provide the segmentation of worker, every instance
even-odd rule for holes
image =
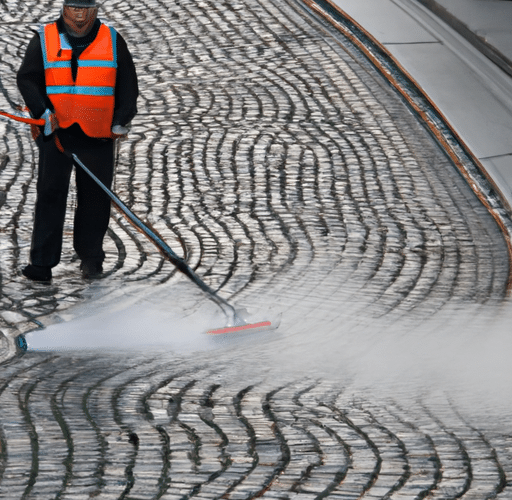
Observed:
[[[126,136],[131,122],[137,112],[138,82],[132,57],[122,36],[97,18],[98,7],[95,0],[64,0],[61,16],[54,22],[42,26],[30,41],[17,76],[17,85],[32,117],[46,120],[36,140],[39,152],[37,191],[30,257],[30,264],[22,269],[22,274],[33,281],[51,282],[53,269],[60,261],[68,191],[73,162],[68,153],[73,153],[110,189],[113,180],[115,139]],[[108,228],[110,212],[110,198],[84,170],[76,168],[76,206],[73,231],[73,246],[80,260],[81,275],[86,279],[102,277],[104,259],[103,240]]]

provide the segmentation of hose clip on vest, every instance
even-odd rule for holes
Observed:
[[[58,124],[57,119],[54,113],[51,112],[50,109],[46,109],[44,113],[41,118],[45,120],[44,131],[44,135],[47,136],[51,135],[57,128],[59,128]]]

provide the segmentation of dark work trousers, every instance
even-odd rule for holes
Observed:
[[[35,216],[30,257],[32,265],[51,267],[56,266],[60,260],[68,191],[73,162],[70,158],[59,151],[52,137],[44,138],[40,136],[37,141],[39,148],[39,168],[37,184],[37,197],[35,209]],[[110,198],[83,169],[76,165],[77,205],[74,220],[74,249],[81,260],[88,259],[103,262],[105,255],[102,247],[103,239],[108,227],[110,212]],[[73,153],[110,189],[112,183],[114,166],[114,141],[93,139],[86,137],[79,128],[78,132],[59,130],[58,135],[65,150]]]

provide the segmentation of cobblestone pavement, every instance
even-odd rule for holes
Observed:
[[[385,350],[387,337],[397,344],[420,325],[428,325],[453,339],[453,330],[498,317],[503,308],[509,276],[508,248],[499,227],[431,136],[376,70],[347,41],[303,11],[303,4],[289,0],[168,0],[104,1],[100,17],[115,24],[131,46],[141,83],[140,110],[128,139],[120,144],[115,191],[140,216],[147,219],[214,289],[236,303],[283,313],[278,334],[234,340],[195,352],[30,353],[3,363],[0,381],[0,498],[281,498],[511,498],[512,439],[503,423],[509,408],[481,418],[440,381],[387,387],[358,381],[360,373],[372,372],[372,366],[355,365],[350,355],[379,344],[378,359],[393,368],[395,348]],[[63,257],[50,286],[30,284],[18,274],[28,255],[35,190],[35,149],[25,125],[2,122],[0,154],[1,301],[0,315],[4,352],[14,335],[76,317],[80,304],[107,304],[120,294],[147,296],[188,317],[213,306],[120,217],[114,214],[106,245],[106,278],[97,284],[82,280],[70,245],[72,196]],[[11,109],[20,103],[14,77],[33,27],[58,15],[52,2],[1,0],[0,108]]]

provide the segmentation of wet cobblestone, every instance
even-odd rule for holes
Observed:
[[[214,288],[226,298],[263,307],[270,305],[284,314],[279,334],[292,343],[312,331],[325,343],[337,341],[341,324],[345,332],[378,319],[388,326],[399,320],[418,325],[446,307],[470,304],[469,323],[480,311],[498,309],[505,299],[509,268],[507,247],[500,229],[434,139],[368,61],[348,42],[305,13],[301,3],[290,0],[254,0],[104,1],[99,16],[117,26],[132,50],[141,85],[140,110],[128,139],[121,143],[114,190],[141,218],[148,220],[171,246]],[[416,394],[407,397],[367,394],[351,383],[349,370],[341,365],[335,376],[315,378],[307,374],[313,360],[301,372],[268,376],[267,360],[248,357],[246,348],[229,347],[189,356],[167,353],[30,353],[0,365],[0,498],[202,499],[227,498],[333,499],[386,498],[512,498],[508,479],[512,473],[511,440],[507,433],[471,424],[448,396]],[[99,284],[81,280],[71,246],[73,191],[70,196],[63,255],[50,286],[28,283],[18,271],[28,258],[35,195],[36,151],[25,125],[2,122],[0,126],[0,324],[3,359],[13,352],[8,340],[17,334],[74,318],[77,304],[98,304],[123,294],[169,293],[184,280],[120,215],[113,215],[106,243],[106,277]],[[59,10],[49,3],[0,1],[0,108],[12,109],[20,103],[14,76],[33,28],[56,17]],[[195,289],[181,286],[179,299],[190,316],[209,301]]]
[[[33,355],[5,366],[3,375],[12,379],[1,387],[2,461],[0,490],[3,498],[58,496],[70,498],[94,497],[109,498],[414,498],[489,498],[505,492],[510,467],[499,459],[504,442],[469,425],[455,408],[448,412],[449,402],[421,400],[405,409],[398,401],[361,398],[361,393],[348,387],[340,394],[338,383],[283,379],[280,385],[259,379],[249,386],[226,375],[230,371],[226,357],[213,368],[201,368],[208,359],[189,359],[166,355],[111,357]],[[444,414],[442,419],[435,415],[436,408]]]

